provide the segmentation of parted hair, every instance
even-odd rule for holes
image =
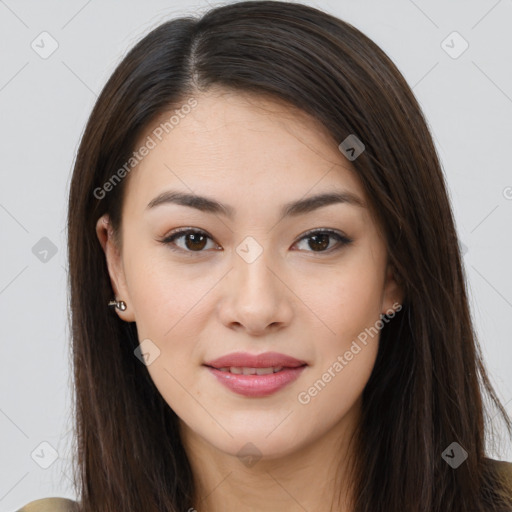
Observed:
[[[441,165],[425,117],[407,82],[389,57],[371,40],[352,25],[318,9],[295,2],[245,1],[213,8],[201,16],[185,16],[161,24],[140,40],[123,58],[104,87],[92,111],[79,146],[70,187],[68,223],[69,282],[76,438],[74,476],[82,512],[182,512],[197,504],[192,471],[180,438],[177,416],[161,396],[143,364],[133,355],[139,343],[135,323],[124,322],[106,306],[113,294],[104,254],[94,228],[99,217],[108,212],[115,233],[120,232],[123,195],[129,175],[102,197],[94,193],[131,157],[138,139],[156,118],[214,86],[272,97],[298,108],[322,122],[337,145],[354,133],[366,148],[352,163],[385,238],[390,263],[394,266],[404,291],[403,309],[381,331],[376,363],[363,393],[362,416],[356,439],[357,449],[351,473],[355,512],[498,512],[512,509],[511,493],[486,457],[486,441],[492,441],[491,406],[512,435],[512,425],[486,373],[469,310],[465,276],[458,241]],[[446,463],[442,452],[456,441],[467,453],[467,459],[456,470]]]

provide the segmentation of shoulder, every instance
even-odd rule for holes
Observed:
[[[16,511],[17,512],[78,512],[78,502],[69,499],[57,497],[49,497],[32,501]]]

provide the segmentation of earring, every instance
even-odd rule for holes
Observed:
[[[123,311],[125,311],[127,307],[125,302],[124,301],[110,300],[108,304],[109,307],[115,307],[120,310]]]

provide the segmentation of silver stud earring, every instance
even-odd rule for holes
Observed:
[[[125,302],[124,301],[110,300],[108,304],[109,307],[115,307],[120,310],[123,311],[125,311],[127,307]]]

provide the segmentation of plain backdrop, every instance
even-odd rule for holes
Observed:
[[[200,15],[216,3],[154,0],[139,1],[91,0],[32,1],[0,0],[0,223],[1,227],[0,304],[1,319],[0,398],[0,511],[12,511],[31,500],[51,495],[75,498],[69,477],[72,439],[71,392],[66,287],[66,209],[70,174],[81,134],[99,92],[123,55],[143,36],[163,21],[182,15]],[[512,170],[510,160],[512,141],[512,0],[451,1],[401,0],[384,1],[318,0],[310,4],[350,22],[376,42],[391,57],[410,84],[425,113],[445,170],[468,278],[473,315],[490,377],[510,415],[512,411],[512,347],[509,322],[512,317],[512,229]],[[496,458],[512,461],[512,448],[504,441]]]

